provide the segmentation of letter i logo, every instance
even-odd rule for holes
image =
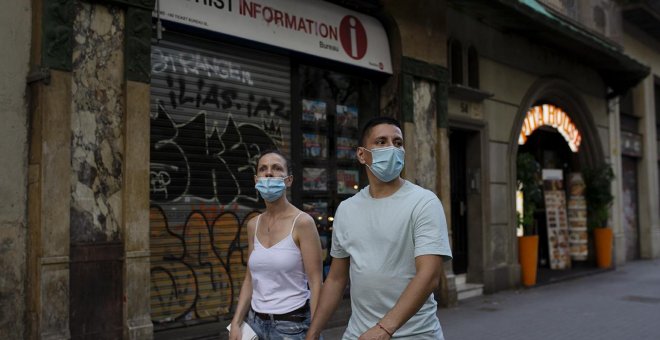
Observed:
[[[364,27],[357,17],[348,15],[343,18],[340,24],[339,31],[340,29],[340,41],[345,52],[352,58],[358,60],[363,58],[366,53],[367,47],[367,36]]]

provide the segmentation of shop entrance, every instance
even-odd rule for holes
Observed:
[[[536,231],[539,237],[537,283],[545,283],[559,280],[568,276],[575,275],[582,271],[594,270],[593,249],[589,243],[586,228],[586,211],[577,213],[573,210],[572,196],[573,186],[571,180],[575,175],[580,176],[583,166],[577,153],[572,151],[562,134],[555,128],[548,126],[541,126],[536,129],[518,149],[518,155],[525,153],[531,154],[541,166],[542,171],[555,174],[551,181],[545,180],[543,188],[543,197],[534,214],[534,219],[537,227]],[[584,226],[581,232],[576,233],[571,216],[575,219],[576,215],[584,217]],[[581,234],[579,242],[575,242],[577,237]]]
[[[530,155],[538,164],[539,170],[535,170],[536,166],[521,167],[525,171],[533,171],[533,173],[522,173],[525,179],[537,177],[541,197],[536,196],[537,188],[529,187],[534,208],[525,212],[524,208],[526,201],[521,192],[516,192],[516,213],[513,218],[523,212],[524,229],[516,222],[518,236],[538,235],[538,244],[536,264],[536,283],[547,283],[561,280],[597,270],[595,261],[593,239],[588,230],[587,221],[588,214],[585,191],[586,186],[583,174],[584,170],[604,163],[603,147],[587,105],[578,97],[574,95],[575,89],[569,84],[562,81],[549,79],[540,81],[530,90],[529,99],[522,107],[527,107],[526,111],[521,111],[519,117],[519,130],[515,134],[517,147],[513,149],[512,162],[515,167],[523,154]],[[535,181],[528,181],[528,185],[533,185]],[[528,266],[526,273],[530,273]]]

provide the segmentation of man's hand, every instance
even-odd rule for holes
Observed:
[[[390,335],[384,330],[376,325],[368,330],[359,337],[358,340],[387,340],[391,339]]]

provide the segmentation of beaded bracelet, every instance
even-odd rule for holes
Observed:
[[[379,322],[377,322],[377,326],[384,331],[391,337],[393,336],[393,332],[391,332],[387,329]]]

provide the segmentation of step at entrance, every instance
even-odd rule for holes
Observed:
[[[457,294],[457,298],[459,301],[474,297],[483,295],[483,284],[471,283],[466,283],[466,274],[460,274],[456,275],[455,279]]]

